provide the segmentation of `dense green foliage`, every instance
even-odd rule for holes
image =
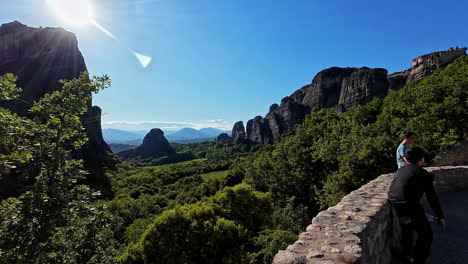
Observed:
[[[139,167],[164,165],[188,161],[196,159],[207,159],[214,162],[224,163],[227,161],[232,161],[238,158],[247,156],[259,149],[259,144],[242,144],[238,146],[234,146],[226,147],[225,143],[214,140],[205,142],[184,144],[178,143],[170,143],[175,152],[170,155],[158,158],[147,158],[143,159],[137,158],[126,160],[125,162],[130,165]]]
[[[109,79],[105,76],[90,80],[87,74],[83,73],[80,77],[71,81],[63,81],[63,89],[46,95],[30,108],[28,117],[20,117],[5,109],[0,108],[0,167],[0,179],[3,183],[9,179],[17,181],[17,196],[6,199],[0,203],[0,258],[2,263],[112,263],[116,252],[112,233],[109,228],[111,216],[106,212],[101,204],[93,201],[99,193],[92,192],[87,186],[76,183],[85,176],[81,160],[76,160],[71,157],[73,151],[80,148],[86,141],[79,116],[85,113],[92,92],[97,92],[109,85]],[[15,100],[21,90],[14,85],[15,79],[10,73],[0,78],[0,100]]]
[[[251,187],[244,185],[238,185],[234,187],[228,187],[211,198],[194,204],[182,206],[166,211],[155,219],[145,232],[138,243],[130,245],[123,257],[124,263],[240,263],[247,257],[246,252],[252,245],[251,238],[259,232],[264,226],[268,226],[271,222],[271,214],[272,208],[270,199],[264,194],[253,191]]]
[[[135,242],[143,232],[147,226],[142,224],[166,210],[173,208],[178,205],[198,202],[204,197],[213,195],[222,188],[222,178],[218,180],[206,181],[200,176],[203,173],[227,169],[227,164],[220,164],[201,159],[180,163],[153,167],[133,168],[122,164],[118,171],[108,172],[114,188],[114,199],[108,203],[109,209],[116,218],[118,224],[115,228],[122,235],[125,242]]]

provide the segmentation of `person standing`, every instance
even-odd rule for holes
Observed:
[[[439,200],[433,185],[434,180],[434,176],[424,169],[422,167],[425,161],[424,158],[425,154],[422,149],[414,147],[407,150],[405,154],[405,158],[408,164],[398,169],[389,190],[388,199],[395,209],[400,223],[402,234],[402,247],[405,258],[409,263],[424,264],[429,255],[432,242],[432,230],[428,221],[424,210],[420,202],[422,195],[425,194],[429,203],[433,210],[436,216],[437,223],[445,228],[445,222]],[[413,245],[413,234],[417,233],[417,239],[415,245]]]
[[[396,153],[396,159],[398,168],[400,168],[409,163],[406,158],[405,155],[407,149],[413,144],[415,137],[414,133],[409,131],[404,133],[403,134],[402,141],[398,147]]]

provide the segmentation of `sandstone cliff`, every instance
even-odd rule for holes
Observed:
[[[174,151],[170,145],[168,141],[164,136],[164,132],[158,128],[154,128],[144,137],[143,144],[135,148],[119,152],[117,155],[123,159],[140,158],[142,159],[147,158],[156,158],[160,157],[167,156],[174,153]]]
[[[450,48],[446,51],[440,51],[427,54],[420,56],[417,58],[412,60],[412,67],[406,71],[402,72],[395,73],[389,76],[388,77],[390,83],[389,90],[397,90],[403,87],[407,83],[411,81],[417,81],[421,80],[425,77],[435,72],[436,70],[446,66],[451,63],[456,59],[461,56],[466,54],[466,48],[454,47],[456,48]]]
[[[83,57],[78,48],[77,40],[75,35],[60,28],[31,28],[16,21],[0,26],[0,75],[7,73],[12,73],[18,77],[17,85],[23,89],[20,100],[10,103],[0,102],[0,106],[5,107],[21,115],[25,115],[32,103],[46,94],[62,88],[59,79],[71,79],[78,77],[80,73],[87,70]],[[86,168],[92,173],[87,182],[96,187],[101,187],[106,184],[104,179],[103,166],[113,166],[116,161],[109,156],[110,149],[103,139],[100,124],[101,110],[98,106],[93,106],[90,100],[88,107],[88,111],[82,118],[82,123],[86,130],[89,139],[79,155],[84,159]]]
[[[232,144],[235,145],[245,141],[266,144],[278,142],[284,137],[293,132],[294,126],[301,123],[314,107],[325,108],[330,108],[339,113],[369,103],[374,97],[383,98],[392,90],[398,90],[411,81],[418,81],[440,68],[445,66],[466,53],[466,48],[456,48],[428,54],[414,59],[412,68],[405,71],[388,75],[387,69],[379,68],[348,68],[332,67],[317,73],[310,84],[304,86],[289,96],[282,99],[280,105],[276,104],[271,105],[269,111],[264,117],[258,116],[248,121],[245,132],[241,120],[235,124],[232,133]]]

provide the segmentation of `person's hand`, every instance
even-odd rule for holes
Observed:
[[[443,218],[439,218],[435,221],[437,221],[437,224],[444,228],[446,228],[446,223],[444,219]]]

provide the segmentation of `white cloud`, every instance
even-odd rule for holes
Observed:
[[[213,120],[206,120],[206,122],[213,123],[228,123],[228,121],[221,119],[215,119]]]

